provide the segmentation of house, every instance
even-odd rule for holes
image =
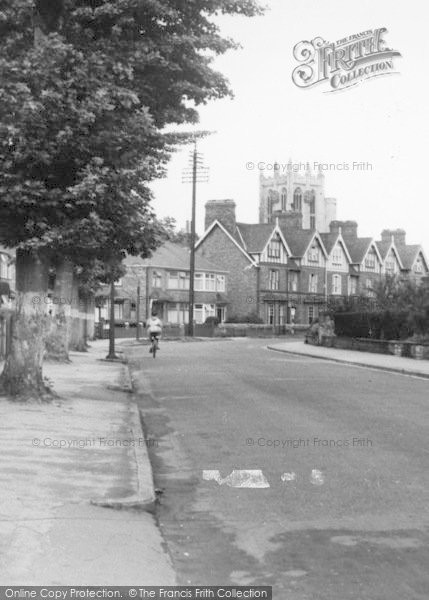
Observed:
[[[223,268],[229,268],[228,283],[229,299],[228,316],[245,319],[255,316],[272,325],[284,325],[293,319],[297,322],[310,323],[318,314],[320,306],[325,303],[327,254],[320,234],[315,230],[302,229],[302,216],[298,213],[273,212],[270,223],[248,224],[236,222],[235,203],[231,200],[212,200],[206,203],[205,232],[196,245],[196,254],[207,259]]]
[[[406,245],[406,232],[402,229],[384,230],[381,234],[381,239],[386,243],[393,240],[395,249],[399,256],[399,260],[401,264],[401,274],[403,279],[410,279],[418,283],[420,283],[424,277],[429,274],[429,263],[427,258],[421,245]]]
[[[320,234],[328,255],[327,270],[327,295],[332,298],[337,299],[355,295],[357,293],[359,274],[354,265],[346,243],[342,234],[342,228],[338,221],[333,221],[330,225],[331,232]]]
[[[159,316],[165,324],[188,324],[190,268],[190,248],[167,241],[147,259],[128,255],[124,261],[126,273],[115,285],[115,320],[117,324],[135,324],[137,320],[137,311],[139,311],[139,321],[145,321],[153,308],[157,310]],[[222,323],[225,319],[228,302],[227,285],[227,269],[223,269],[202,257],[196,257],[194,285],[194,319],[197,324],[204,323],[208,316],[216,316]],[[103,286],[96,295],[96,322],[109,319],[109,304],[110,290],[108,286]]]
[[[341,233],[351,259],[350,270],[350,286],[349,295],[365,295],[369,297],[375,296],[373,290],[382,275],[384,266],[384,262],[377,245],[374,239],[369,237],[358,237],[357,230],[359,225],[354,221],[335,221],[330,224],[331,232],[336,232],[341,230]]]

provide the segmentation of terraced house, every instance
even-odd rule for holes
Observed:
[[[188,323],[190,268],[190,252],[188,248],[171,242],[166,242],[148,259],[130,256],[125,259],[126,274],[115,285],[115,321],[117,325],[136,324],[139,297],[139,319],[145,321],[154,307],[165,324],[180,325]],[[220,321],[224,321],[228,304],[227,287],[227,271],[199,256],[196,261],[196,267],[194,284],[195,292],[194,317],[196,324],[204,323],[208,316],[216,316]],[[109,319],[109,288],[105,286],[99,290],[96,299],[96,323]]]
[[[421,245],[406,245],[404,230],[383,230],[380,242],[370,237],[358,237],[358,222],[333,220],[329,224],[329,230],[321,233],[316,229],[303,227],[303,213],[296,210],[272,210],[264,191],[261,198],[265,208],[259,212],[264,222],[253,224],[237,222],[234,200],[212,200],[206,203],[205,232],[196,245],[196,255],[228,271],[228,295],[227,317],[239,320],[251,320],[257,317],[265,323],[280,326],[293,322],[303,324],[311,323],[325,307],[330,298],[374,297],[376,283],[385,275],[396,275],[402,278],[412,278],[418,281],[428,275],[428,262]],[[330,209],[324,211],[324,220]],[[270,209],[267,217],[267,205]]]

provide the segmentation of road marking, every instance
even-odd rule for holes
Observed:
[[[219,470],[203,470],[203,480],[209,481],[212,480],[216,481],[220,485],[226,485],[235,488],[269,488],[270,486],[267,480],[261,470],[233,470],[230,475],[224,478],[221,477]]]

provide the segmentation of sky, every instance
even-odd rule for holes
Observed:
[[[222,17],[219,21],[222,33],[240,42],[243,48],[217,58],[214,66],[228,78],[235,97],[211,102],[201,108],[199,128],[216,132],[198,145],[210,170],[209,182],[198,185],[197,214],[197,233],[204,232],[204,204],[208,199],[233,198],[237,205],[237,219],[242,222],[258,222],[259,163],[269,164],[306,163],[324,165],[325,195],[337,198],[337,218],[358,220],[359,235],[379,238],[382,228],[404,228],[407,232],[407,243],[422,243],[429,254],[429,163],[429,91],[427,26],[429,6],[424,0],[410,0],[406,3],[381,0],[348,4],[340,0],[265,0],[268,10],[264,16],[248,19],[240,17]],[[293,55],[293,48],[297,43],[317,37],[333,42],[358,33],[382,27],[387,29],[384,38],[387,46],[400,52],[401,56],[394,59],[395,74],[369,79],[349,89],[327,94],[329,83],[322,83],[306,89],[298,87],[292,82],[292,72],[298,64]],[[173,216],[181,228],[191,215],[191,186],[182,182],[182,169],[188,167],[190,147],[186,147],[173,156],[165,179],[153,183],[154,207],[159,217]],[[363,162],[367,167],[360,171],[353,168],[353,162]],[[255,163],[255,169],[246,168],[249,162]]]

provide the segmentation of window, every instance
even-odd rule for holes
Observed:
[[[336,246],[333,251],[332,258],[332,262],[333,266],[341,267],[343,264],[343,255],[342,250],[340,246]]]
[[[279,290],[279,271],[277,270],[270,270],[269,275],[269,286],[271,290]]]
[[[366,279],[365,285],[366,289],[367,296],[371,297],[375,297],[375,294],[373,290],[373,283],[371,279]]]
[[[286,211],[287,203],[287,191],[284,187],[281,192],[281,209],[282,211]]]
[[[301,212],[302,210],[302,194],[301,187],[300,189],[299,187],[295,189],[293,199],[293,210],[297,212]]]
[[[153,271],[152,276],[152,287],[155,288],[160,288],[162,285],[162,277],[161,273],[157,272],[158,271]]]
[[[281,244],[280,240],[276,240],[272,239],[270,243],[268,249],[268,257],[273,258],[280,258],[281,254]]]
[[[195,304],[194,307],[194,321],[199,324],[203,323],[204,312],[204,308],[203,304]]]
[[[357,291],[357,278],[355,277],[349,277],[349,295],[356,295]]]
[[[392,254],[386,259],[385,264],[385,268],[386,274],[392,275],[395,274],[396,270],[396,262],[395,258]]]
[[[217,275],[216,280],[216,286],[217,292],[225,292],[226,287],[225,284],[225,276],[223,275]]]
[[[317,293],[318,285],[318,275],[316,274],[310,274],[309,281],[309,292],[312,293]]]
[[[423,273],[424,269],[423,268],[423,263],[422,258],[420,255],[415,262],[414,271],[417,273]]]
[[[310,249],[308,253],[308,259],[310,262],[314,262],[318,263],[319,261],[319,249],[317,245],[313,245]]]
[[[268,195],[268,203],[267,201],[268,209],[268,216],[272,215],[273,211],[273,207],[276,202],[277,202],[278,198],[278,193],[273,190],[269,190]]]
[[[179,322],[179,317],[178,308],[177,310],[178,305],[176,304],[168,304],[167,317],[167,321],[174,324]]]
[[[341,276],[339,275],[333,275],[332,280],[332,294],[335,295],[341,295],[342,291],[342,283]]]
[[[172,272],[168,272],[168,288],[171,289],[178,289],[179,285],[179,273],[176,271]]]
[[[311,325],[314,319],[314,306],[309,306],[308,309],[308,323]]]
[[[190,281],[190,277],[189,273],[185,272],[180,272],[179,275],[179,289],[183,289],[187,290],[189,289]]]
[[[311,215],[310,218],[310,229],[316,229],[316,219],[314,215]]]
[[[208,291],[215,291],[216,287],[216,279],[214,274],[206,274],[205,277],[205,290]]]
[[[375,271],[376,265],[376,255],[374,251],[370,250],[366,256],[365,261],[365,269],[368,271]]]
[[[194,277],[194,287],[195,291],[203,291],[204,289],[204,274],[202,273],[196,273]]]
[[[115,303],[114,306],[114,314],[115,320],[122,320],[123,318],[123,303]]]
[[[268,324],[273,325],[274,323],[274,314],[275,310],[274,308],[274,304],[268,304],[267,307],[267,316]]]
[[[298,273],[294,272],[289,272],[288,275],[288,291],[290,291],[294,292],[298,291]]]

